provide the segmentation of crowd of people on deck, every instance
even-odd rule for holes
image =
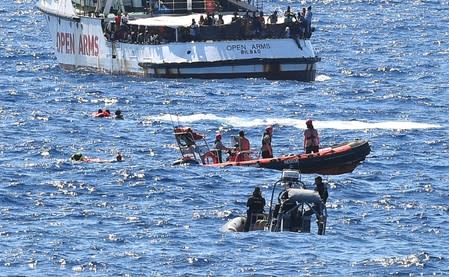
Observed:
[[[208,13],[197,18],[192,18],[190,26],[180,27],[177,32],[174,28],[162,26],[153,26],[135,25],[129,23],[130,19],[127,11],[122,15],[120,11],[116,12],[114,20],[105,21],[104,26],[104,36],[110,41],[118,41],[139,44],[157,44],[175,41],[191,41],[222,40],[231,39],[235,40],[257,38],[285,38],[308,39],[314,30],[311,25],[312,21],[312,7],[304,8],[295,14],[288,5],[283,17],[283,22],[280,22],[278,11],[274,11],[270,16],[265,17],[263,11],[253,12],[247,11],[242,15],[235,11],[230,22],[225,23],[222,14]]]

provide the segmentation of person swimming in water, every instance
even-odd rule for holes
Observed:
[[[76,153],[71,156],[71,160],[74,161],[85,162],[104,163],[108,163],[119,162],[123,161],[123,157],[120,152],[118,152],[115,158],[115,160],[104,160],[97,158],[89,158],[81,153]]]
[[[87,157],[83,156],[84,155],[80,153],[76,153],[71,156],[71,160],[76,161],[88,161],[89,159]]]

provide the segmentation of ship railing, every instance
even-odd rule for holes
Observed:
[[[311,34],[307,35],[301,32],[300,29],[293,25],[289,25],[285,23],[275,24],[267,24],[262,28],[257,30],[252,28],[251,24],[237,23],[225,24],[227,25],[200,26],[196,35],[192,36],[190,31],[190,27],[180,27],[174,28],[170,27],[158,26],[129,25],[121,29],[120,33],[108,31],[105,26],[105,34],[108,40],[118,40],[122,42],[137,44],[162,44],[174,42],[207,41],[245,40],[252,39],[267,39],[271,38],[276,39],[283,38],[304,39],[309,39]],[[111,30],[116,30],[112,24]],[[287,27],[289,27],[289,32],[285,32]]]

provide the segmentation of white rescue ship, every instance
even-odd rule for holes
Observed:
[[[115,74],[131,74],[152,77],[179,78],[262,78],[281,80],[315,81],[316,63],[321,59],[315,54],[310,38],[313,28],[297,16],[285,20],[284,16],[278,16],[276,24],[274,19],[263,14],[260,0],[241,1],[227,0],[176,0],[163,2],[159,0],[39,0],[37,6],[44,14],[48,24],[58,63],[64,68],[100,71]]]

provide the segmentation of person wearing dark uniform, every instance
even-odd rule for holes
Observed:
[[[273,158],[273,153],[271,144],[272,140],[273,127],[271,125],[267,127],[263,135],[262,142],[262,158]]]
[[[323,203],[318,206],[320,207],[315,207],[320,210],[324,209],[323,205],[325,206],[326,203],[328,198],[328,193],[327,184],[322,181],[322,177],[318,175],[315,179],[315,184],[316,186],[314,190],[318,192]],[[318,215],[316,213],[318,229],[318,234],[324,234],[324,226]]]
[[[306,122],[307,129],[304,132],[304,148],[306,153],[312,153],[319,152],[319,147],[320,141],[319,136],[317,131],[314,127],[310,118]]]
[[[328,194],[327,185],[322,181],[322,177],[319,176],[315,178],[315,184],[316,186],[314,190],[318,192],[323,203],[325,205],[328,198]]]
[[[247,219],[245,223],[245,226],[244,231],[248,233],[250,226],[254,224],[256,220],[256,215],[264,212],[265,200],[262,196],[261,192],[259,187],[256,187],[253,192],[252,196],[248,199],[247,204],[248,209],[247,212]]]

